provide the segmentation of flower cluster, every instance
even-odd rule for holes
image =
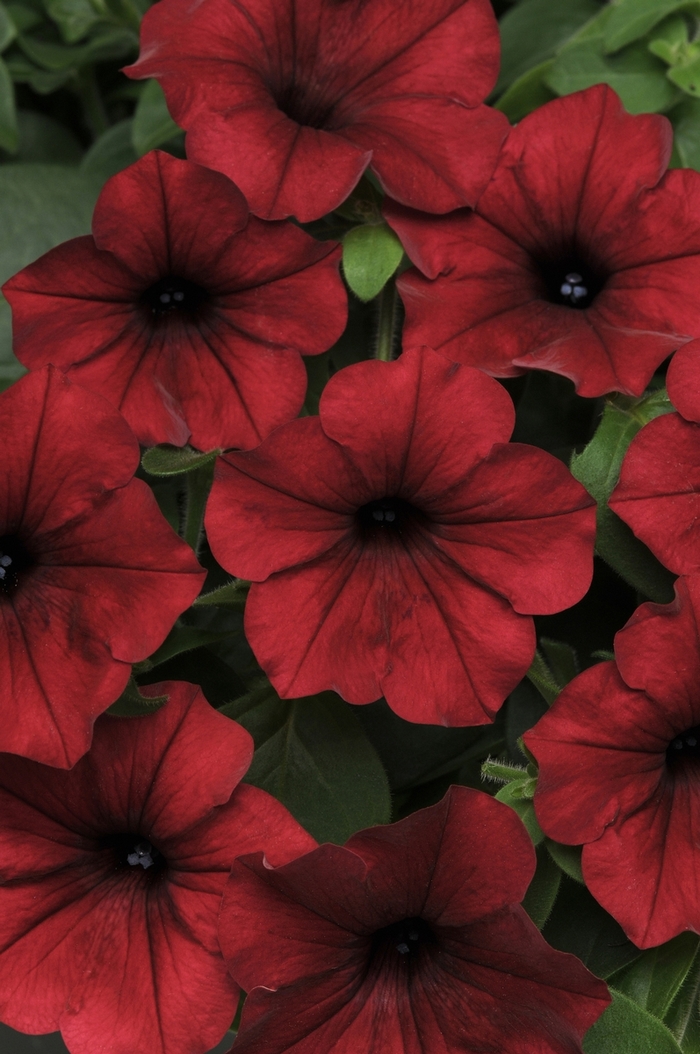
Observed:
[[[71,1054],[205,1054],[240,1019],[233,1054],[581,1054],[583,1037],[611,1002],[606,983],[571,954],[547,943],[532,920],[547,844],[582,846],[582,879],[640,951],[700,927],[697,881],[700,720],[700,173],[668,169],[672,133],[665,117],[629,114],[607,84],[550,101],[513,126],[485,101],[498,75],[498,30],[489,0],[201,0],[161,0],[143,18],[141,55],[127,75],[156,78],[187,137],[187,160],[156,149],[108,180],[96,205],[91,233],[59,245],[6,282],[17,358],[30,372],[0,396],[4,486],[0,528],[0,1019],[30,1034],[60,1030]],[[461,733],[460,748],[407,783],[386,783],[387,758],[367,740],[365,756],[386,784],[386,823],[360,823],[347,805],[349,837],[320,845],[304,826],[302,750],[273,764],[270,743],[291,733],[291,717],[328,702],[341,707],[344,750],[383,697],[388,728],[427,724]],[[573,677],[544,717],[518,724],[509,703],[527,672],[542,682],[535,618],[555,617],[587,596],[605,524],[665,582],[679,574],[674,603],[643,603],[615,638],[615,657]],[[512,399],[545,374],[568,379],[584,399],[616,393],[608,406],[625,417],[612,457],[600,453],[609,417],[579,460],[523,427]],[[400,240],[407,257],[379,286],[377,355],[360,345],[345,250],[358,237]],[[470,768],[484,724],[497,751],[522,733],[529,762],[519,810],[470,785]],[[211,668],[229,678],[220,697],[208,698],[206,659],[169,677],[169,663],[206,645]],[[674,406],[661,404],[659,368],[671,354],[667,389]]]

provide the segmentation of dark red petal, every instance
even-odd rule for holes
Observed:
[[[518,612],[550,614],[575,604],[586,592],[592,579],[595,530],[595,503],[560,461],[543,451],[519,444],[496,445],[490,455],[472,470],[466,482],[443,498],[438,522],[432,529],[436,542],[471,578],[506,597]]]
[[[534,630],[530,619],[517,615],[508,603],[472,581],[428,543],[408,549],[378,544],[360,550],[347,541],[308,565],[274,575],[266,583],[252,587],[246,608],[246,632],[259,661],[282,697],[300,697],[330,688],[352,703],[369,703],[384,694],[391,707],[408,721],[448,725],[481,724],[491,720],[507,695],[526,672],[534,652]]]
[[[68,521],[87,512],[106,491],[123,487],[131,478],[138,465],[138,445],[126,423],[102,400],[68,381],[59,370],[48,367],[23,378],[1,396],[0,439],[4,453],[4,477],[0,500],[0,531],[10,533],[21,525],[28,536],[60,528]]]
[[[700,581],[693,577],[681,577],[675,583],[676,596],[673,603],[666,605],[647,603],[641,605],[615,637],[615,656],[620,675],[629,687],[641,690],[658,702],[663,710],[674,715],[677,725],[676,731],[683,731],[700,722],[700,652],[695,645],[700,636]]]
[[[439,506],[441,495],[488,454],[495,442],[507,442],[512,432],[515,417],[513,404],[505,389],[480,372],[450,364],[427,347],[407,350],[394,362],[365,361],[338,372],[325,387],[320,404],[320,417],[324,432],[343,447],[378,491],[373,496],[399,495],[409,502],[415,500],[429,513],[431,504]]]
[[[668,395],[675,408],[688,420],[700,423],[700,341],[695,340],[688,343],[675,354],[668,368],[666,380]]]
[[[618,818],[632,813],[646,804],[658,792],[664,772],[666,748],[678,730],[677,717],[669,706],[663,708],[642,693],[628,688],[621,679],[613,662],[597,665],[581,674],[564,689],[548,712],[523,738],[539,763],[538,783],[534,801],[537,817],[546,835],[565,844],[579,844],[594,841]]]
[[[610,508],[617,514],[669,569],[679,574],[691,574],[700,570],[700,530],[698,518],[700,510],[700,425],[685,420],[677,414],[667,414],[650,422],[633,438],[622,465],[619,481],[609,501]]]
[[[697,845],[695,834],[700,823],[700,801],[694,773],[663,779],[657,792],[633,812],[621,815],[615,824],[607,829],[599,840],[584,847],[582,861],[585,880],[592,894],[621,925],[631,940],[641,948],[653,947],[664,943],[684,930],[700,931],[700,911],[695,864]]]
[[[207,505],[205,522],[208,539],[216,559],[231,573],[248,579],[262,580],[272,573],[307,561],[326,552],[351,532],[355,509],[375,496],[370,486],[338,444],[327,438],[317,416],[296,421],[280,428],[258,449],[242,454],[232,452],[217,461],[215,479]],[[263,531],[266,545],[258,544]]]

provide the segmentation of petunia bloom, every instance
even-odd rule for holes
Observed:
[[[206,576],[189,546],[179,539],[161,513],[148,485],[132,478],[139,464],[139,446],[122,417],[100,398],[70,382],[56,369],[49,367],[24,377],[0,396],[0,441],[3,450],[0,495],[0,749],[62,767],[71,767],[88,749],[95,717],[115,701],[127,684],[132,664],[149,656],[162,642],[180,613],[194,601]]]
[[[208,540],[216,558],[229,572],[253,581],[245,611],[245,632],[260,663],[282,697],[300,697],[331,688],[351,703],[368,703],[382,696],[400,716],[415,722],[465,725],[489,722],[530,665],[536,647],[531,613],[554,613],[578,601],[590,585],[595,517],[591,499],[558,459],[534,447],[508,443],[514,423],[514,407],[504,388],[482,372],[453,364],[431,350],[415,348],[394,362],[366,361],[345,368],[332,378],[321,397],[320,416],[303,418],[280,427],[255,451],[228,454],[219,460],[205,518]]]
[[[512,810],[480,791],[453,786],[441,802],[393,825],[368,829],[351,837],[344,847],[325,845],[286,865],[273,868],[258,855],[237,859],[225,891],[220,923],[220,942],[231,973],[249,993],[234,1050],[239,1054],[416,1054],[421,1051],[467,1054],[496,1051],[506,1054],[577,1054],[581,1037],[609,1003],[606,987],[573,956],[550,948],[519,905],[535,870],[534,850],[522,824]]]
[[[0,765],[0,1019],[18,1029],[34,1034],[60,1029],[71,1054],[136,1054],[202,1054],[220,1041],[233,1019],[241,990],[228,975],[217,941],[217,917],[224,886],[235,855],[263,850],[272,863],[283,864],[316,845],[279,802],[260,789],[238,784],[250,764],[254,744],[246,731],[211,708],[197,687],[182,683],[168,683],[143,689],[146,694],[168,693],[169,701],[153,715],[126,719],[103,716],[97,721],[92,749],[69,773],[48,768],[30,760],[4,755]]]
[[[622,462],[619,481],[609,500],[610,507],[652,551],[664,565],[677,574],[697,574],[700,570],[700,424],[686,420],[677,413],[663,415],[648,423],[633,439]]]
[[[700,805],[700,579],[695,577],[678,579],[675,600],[671,605],[643,604],[615,638],[615,662],[603,662],[583,672],[566,687],[545,716],[523,738],[539,763],[539,777],[534,802],[538,820],[546,834],[563,844],[583,844],[582,865],[585,882],[600,904],[620,923],[631,940],[641,948],[662,944],[687,928],[700,933],[700,893],[697,880],[698,824]]]
[[[58,246],[9,280],[2,289],[13,308],[14,348],[19,359],[32,370],[51,361],[79,383],[103,395],[123,413],[142,444],[190,442],[200,450],[253,447],[276,426],[297,416],[305,397],[307,377],[301,356],[322,353],[338,339],[346,323],[347,299],[339,274],[339,250],[334,243],[316,241],[290,223],[269,224],[250,216],[244,197],[228,178],[156,150],[110,179],[98,199],[93,220],[93,236],[79,237]]]
[[[255,214],[271,220],[293,215],[305,223],[341,205],[368,166],[393,198],[432,213],[472,204],[490,177],[509,124],[502,114],[481,104],[496,81],[499,57],[498,27],[489,0],[404,0],[399,6],[392,0],[210,0],[192,5],[189,0],[163,0],[148,11],[142,21],[140,59],[125,71],[132,77],[156,77],[161,84],[173,117],[187,132],[188,157],[228,175],[242,190]]]
[[[669,120],[658,115],[629,116],[610,87],[598,85],[541,106],[517,125],[504,145],[494,176],[473,212],[461,211],[439,219],[387,204],[386,213],[417,269],[405,273],[398,282],[406,308],[405,343],[429,343],[451,358],[505,378],[534,368],[558,373],[573,380],[580,395],[594,397],[613,390],[639,395],[663,359],[700,332],[697,290],[700,283],[700,173],[688,169],[665,172],[673,143]]]
[[[700,423],[700,341],[693,341],[687,344],[674,355],[669,365],[666,378],[668,395],[675,408],[688,420]]]

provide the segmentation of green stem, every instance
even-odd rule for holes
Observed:
[[[78,77],[78,90],[88,125],[95,140],[110,128],[110,122],[97,83],[93,66],[88,66],[81,71]]]
[[[197,554],[199,547],[206,504],[213,479],[215,463],[213,460],[186,474],[187,490],[185,519],[183,537]]]
[[[398,298],[395,280],[392,276],[387,282],[378,297],[379,312],[377,334],[376,357],[379,361],[392,361],[398,309]]]

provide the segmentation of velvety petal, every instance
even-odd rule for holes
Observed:
[[[546,835],[565,844],[581,844],[598,838],[616,819],[640,809],[657,794],[664,773],[666,748],[678,729],[678,719],[669,707],[662,707],[642,693],[628,688],[621,679],[613,662],[606,662],[586,670],[567,685],[550,709],[523,738],[539,764],[539,777],[534,801],[537,817]]]
[[[619,481],[608,503],[613,510],[671,571],[681,574],[692,574],[700,570],[700,530],[697,523],[700,510],[700,425],[685,420],[677,414],[667,414],[650,422],[633,439],[622,463]]]
[[[338,134],[297,124],[273,105],[254,105],[237,106],[232,115],[216,112],[207,115],[206,123],[195,120],[187,136],[188,156],[202,164],[217,168],[240,186],[256,215],[272,220],[293,216],[303,223],[312,221],[329,212],[344,200],[354,188],[371,159],[371,149],[361,148]],[[176,102],[171,104],[175,113],[178,108]],[[165,91],[170,86],[163,80]]]
[[[234,1015],[240,991],[226,971],[215,934],[222,891],[232,862],[239,852],[268,850],[275,863],[283,864],[316,845],[276,799],[253,787],[236,787],[252,757],[253,741],[244,729],[215,711],[193,684],[167,683],[144,688],[145,694],[168,694],[169,702],[149,716],[122,720],[105,716],[97,723],[92,750],[69,772],[57,771],[21,758],[0,756],[0,874],[0,1012],[4,1020],[29,1033],[60,1029],[69,1048],[78,1054],[91,1054],[97,1041],[106,1054],[125,1054],[147,1048],[161,1054],[202,1054],[222,1038]],[[112,842],[127,833],[151,841],[163,856],[158,874],[122,862]]]
[[[282,427],[269,437],[263,447],[244,453],[231,452],[217,461],[214,483],[208,500],[205,521],[208,540],[216,559],[233,574],[257,581],[267,578],[269,574],[310,560],[326,552],[352,532],[354,510],[375,496],[374,491],[339,445],[327,438],[317,417],[308,417]],[[265,534],[265,546],[258,545],[262,530]]]
[[[657,793],[638,809],[620,816],[617,822],[606,830],[598,841],[584,847],[582,862],[586,884],[599,902],[621,925],[629,937],[639,948],[659,946],[686,929],[700,932],[700,890],[695,862],[700,835],[700,800],[695,771],[662,779]]]
[[[700,652],[693,643],[700,638],[700,581],[693,577],[680,577],[675,584],[676,597],[673,603],[665,605],[650,603],[642,604],[615,637],[615,656],[620,675],[629,687],[641,690],[660,704],[667,713],[677,714],[675,731],[682,731],[700,723],[700,697],[697,692],[700,681]]]
[[[72,384],[56,369],[49,367],[26,376],[2,395],[2,414],[0,418],[0,437],[5,455],[0,504],[0,533],[11,534],[22,525],[24,536],[61,528],[70,520],[86,512],[106,491],[125,486],[138,466],[138,446],[128,426],[103,400]]]
[[[5,288],[14,310],[16,353],[31,369],[53,360],[84,386],[100,393],[121,411],[143,445],[191,443],[200,450],[255,447],[271,430],[299,414],[308,381],[300,354],[321,354],[341,336],[347,317],[347,298],[339,274],[340,250],[334,243],[317,241],[290,223],[270,224],[250,217],[244,197],[227,177],[155,150],[109,180],[98,199],[93,224],[94,238],[78,238],[55,249],[11,279]],[[183,303],[160,308],[159,282],[182,284]]]
[[[620,212],[633,205],[645,189],[655,186],[665,171],[671,153],[672,131],[668,120],[658,115],[628,115],[614,90],[602,84],[553,101],[524,118],[509,134],[492,181],[478,203],[479,213],[537,257],[545,244],[558,249],[575,232],[583,234],[586,244],[603,246],[611,236],[620,236]],[[605,245],[605,260],[611,249]]]
[[[688,343],[675,354],[668,367],[666,381],[668,395],[675,408],[688,420],[700,423],[700,341],[696,340]]]
[[[429,511],[431,504],[439,505],[439,496],[486,456],[495,442],[508,442],[514,425],[514,407],[505,389],[479,372],[452,365],[428,348],[415,348],[404,352],[396,362],[367,361],[355,364],[335,375],[325,388],[320,401],[320,417],[324,432],[352,454],[353,460],[377,489],[376,497],[395,494]],[[436,405],[441,407],[438,415],[432,411]]]
[[[581,1036],[609,1002],[605,984],[592,976],[574,957],[551,950],[520,907],[507,901],[523,895],[534,867],[532,846],[516,816],[482,793],[454,786],[441,802],[398,823],[357,833],[344,848],[328,845],[275,870],[257,856],[236,860],[225,892],[220,925],[221,942],[230,970],[249,991],[236,1044],[243,1054],[312,1054],[390,1051],[394,1054],[413,1054],[507,1050],[520,1054],[579,1054]],[[406,960],[387,928],[415,916],[431,929]],[[285,956],[277,954],[280,940],[284,940]],[[504,868],[501,853],[510,860]]]
[[[371,167],[385,190],[392,198],[416,208],[443,214],[468,204],[474,205],[493,172],[500,147],[509,130],[508,120],[498,111],[486,106],[465,107],[454,99],[448,99],[441,95],[433,98],[400,94],[397,85],[392,98],[372,103],[343,132],[354,144],[372,148]],[[440,136],[435,134],[436,127],[440,129]]]
[[[132,272],[154,280],[168,274],[216,273],[217,267],[228,254],[237,234],[245,227],[248,217],[248,208],[244,197],[238,188],[219,174],[155,149],[107,181],[96,204],[92,226],[96,247],[110,252]],[[129,238],[124,237],[124,216],[129,216]],[[187,216],[186,224],[177,218]]]
[[[476,199],[489,177],[508,124],[500,114],[479,105],[495,82],[499,41],[493,12],[485,0],[442,0],[428,7],[412,0],[399,9],[383,0],[358,10],[357,2],[338,7],[323,3],[271,5],[267,0],[254,0],[234,6],[211,0],[193,10],[180,0],[172,0],[161,10],[149,12],[142,25],[142,51],[139,61],[127,71],[136,77],[156,76],[163,86],[172,114],[188,132],[188,155],[229,175],[242,189],[256,214],[272,219],[292,214],[306,222],[335,208],[350,192],[375,152],[377,173],[394,197],[441,212]],[[357,37],[357,17],[362,18],[363,32]],[[428,135],[438,125],[442,136]]]
[[[246,607],[245,631],[259,661],[282,697],[300,697],[330,688],[353,703],[368,703],[384,695],[392,708],[407,720],[447,725],[478,724],[492,720],[501,703],[527,670],[535,648],[532,621],[514,613],[506,601],[477,585],[426,541],[419,544],[413,538],[409,549],[379,542],[361,549],[346,541],[305,566],[276,574],[263,584],[252,587]]]
[[[587,592],[592,578],[595,531],[595,503],[560,461],[548,453],[518,444],[496,445],[490,454],[473,469],[465,483],[442,496],[439,520],[431,530],[437,544],[468,576],[505,596],[520,613],[549,614],[576,603]]]

